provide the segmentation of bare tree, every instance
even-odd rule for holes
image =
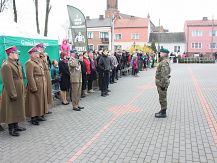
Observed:
[[[48,32],[48,22],[49,14],[51,10],[52,6],[50,4],[50,0],[46,0],[46,9],[45,22],[44,35],[45,36],[47,36]]]
[[[16,0],[13,0],[13,4],[14,18],[14,22],[18,23],[17,22],[17,13],[16,4]]]
[[[38,15],[38,0],[34,0],[35,4],[36,20],[37,33],[40,34],[39,20]]]
[[[0,13],[3,12],[6,7],[6,5],[8,1],[9,0],[0,0]]]

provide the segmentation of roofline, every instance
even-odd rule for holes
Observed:
[[[118,29],[123,28],[148,28],[148,26],[143,26],[145,27],[115,27],[115,29],[120,28]]]
[[[195,24],[196,25],[189,24],[185,24],[188,26],[194,26],[192,27],[199,26],[212,26],[210,27],[214,26],[217,27],[217,24],[211,25],[213,24],[208,25],[202,24],[197,25]]]
[[[111,28],[113,26],[101,26],[89,27],[87,25],[87,28],[95,28],[106,27],[110,27]]]

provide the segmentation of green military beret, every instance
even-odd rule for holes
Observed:
[[[167,53],[168,55],[169,52],[170,51],[164,48],[162,48],[161,47],[160,52],[165,53]]]

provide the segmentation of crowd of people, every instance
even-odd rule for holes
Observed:
[[[22,66],[19,62],[19,52],[15,45],[5,50],[8,55],[8,59],[5,60],[2,66],[2,77],[4,88],[3,86],[2,100],[0,114],[0,124],[3,123],[8,124],[9,134],[13,136],[19,136],[21,131],[25,131],[26,129],[18,125],[19,122],[23,122],[28,116],[32,125],[40,125],[40,121],[46,121],[45,115],[53,113],[48,109],[53,101],[53,97],[60,99],[63,105],[67,105],[72,101],[72,109],[75,111],[80,111],[85,108],[79,105],[80,99],[85,97],[90,94],[95,92],[93,85],[93,83],[98,83],[94,85],[101,91],[101,96],[104,97],[108,96],[111,91],[108,86],[117,82],[118,78],[125,74],[123,70],[132,68],[132,75],[137,77],[138,72],[145,69],[154,67],[155,55],[148,55],[138,51],[136,51],[131,54],[128,52],[119,50],[113,53],[107,50],[100,49],[99,51],[96,50],[79,53],[75,50],[71,50],[66,40],[65,39],[60,47],[60,59],[56,60],[50,61],[49,56],[45,51],[45,47],[43,43],[37,44],[28,51],[30,58],[25,65],[27,84],[26,89],[23,80],[24,71]],[[68,93],[71,98],[66,98]],[[14,108],[18,108],[15,111]]]

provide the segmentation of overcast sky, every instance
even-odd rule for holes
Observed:
[[[123,13],[141,17],[146,17],[149,12],[152,21],[155,25],[159,25],[159,19],[164,28],[168,29],[172,32],[178,32],[183,31],[184,23],[185,20],[199,20],[205,16],[212,20],[212,16],[217,20],[217,14],[216,10],[217,2],[216,0],[118,0],[118,7],[120,12]],[[63,28],[67,28],[68,16],[66,5],[69,4],[74,6],[78,8],[83,12],[85,16],[89,16],[92,18],[96,18],[100,15],[104,15],[106,8],[106,4],[107,0],[51,0],[52,8],[50,15],[49,30],[49,35],[56,36],[65,37],[66,33]],[[36,31],[35,27],[34,6],[33,0],[17,0],[18,20],[19,23],[31,29]],[[40,18],[40,25],[42,29],[44,25],[45,5],[45,0],[39,0]],[[6,11],[5,14],[9,14]],[[43,29],[40,30],[43,31]]]

